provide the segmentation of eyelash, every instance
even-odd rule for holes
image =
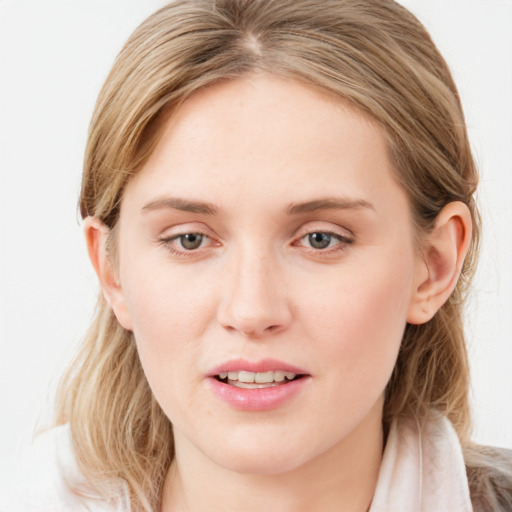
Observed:
[[[211,240],[211,237],[204,233],[199,231],[191,231],[189,232],[177,234],[170,237],[163,238],[159,240],[160,244],[165,247],[168,252],[179,257],[195,257],[203,247],[203,240]],[[319,230],[321,229],[307,232],[299,238],[292,245],[297,246],[299,242],[314,234],[319,234],[326,235],[338,241],[334,246],[327,246],[326,248],[318,249],[310,246],[305,248],[308,252],[312,252],[316,255],[328,255],[344,250],[346,246],[353,243],[354,239],[329,230]],[[195,249],[176,249],[172,244],[176,241],[188,235],[194,235],[202,237],[201,245]]]

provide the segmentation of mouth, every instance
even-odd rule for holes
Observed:
[[[242,370],[240,371],[225,371],[213,376],[218,381],[225,384],[239,388],[250,389],[258,389],[282,386],[302,378],[306,377],[306,374],[301,374],[283,370],[271,370],[263,372],[255,372]]]
[[[210,371],[207,376],[207,381],[212,392],[232,409],[243,411],[269,411],[283,406],[288,403],[292,403],[308,389],[313,376],[303,369],[285,362],[274,359],[267,359],[256,361],[251,361],[243,359],[235,359],[223,363]]]

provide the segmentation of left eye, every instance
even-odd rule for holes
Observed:
[[[335,245],[344,243],[349,243],[349,240],[346,240],[343,236],[327,232],[318,231],[310,233],[301,238],[304,243],[314,249],[321,250],[327,249]]]
[[[308,242],[313,248],[318,249],[324,249],[328,247],[331,243],[332,239],[332,235],[327,233],[319,232],[307,234]]]

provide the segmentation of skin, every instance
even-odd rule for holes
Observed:
[[[165,480],[161,511],[195,510],[365,511],[369,508],[378,475],[383,448],[382,419],[383,393],[394,366],[405,324],[426,322],[445,301],[455,285],[469,241],[470,217],[462,203],[451,203],[443,211],[422,255],[414,247],[410,208],[406,194],[396,180],[382,130],[367,117],[299,83],[264,74],[254,74],[235,81],[210,87],[194,94],[166,124],[160,141],[141,171],[129,182],[123,197],[117,236],[118,268],[113,268],[105,252],[107,230],[97,219],[89,218],[85,225],[90,254],[107,299],[121,324],[134,333],[141,361],[152,390],[174,427],[176,456]],[[225,361],[241,357],[252,362],[271,357],[305,369],[309,376],[298,394],[275,409],[255,412],[239,411],[218,398],[208,385],[207,372]],[[182,234],[203,234],[201,245],[196,249],[184,249]],[[216,212],[183,211],[183,202],[208,203]],[[322,249],[312,246],[311,233],[324,233],[329,247]],[[323,200],[323,208],[312,208],[311,202]]]

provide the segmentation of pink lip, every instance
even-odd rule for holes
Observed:
[[[213,369],[206,378],[213,392],[222,400],[232,407],[242,411],[263,411],[277,408],[284,404],[298,394],[311,379],[311,375],[302,369],[277,360],[267,359],[255,362],[240,359],[226,362]],[[300,378],[287,383],[272,387],[251,389],[245,388],[239,388],[220,381],[214,378],[222,372],[239,371],[261,372],[278,370],[304,375]]]
[[[300,368],[275,359],[266,359],[258,361],[250,361],[242,359],[234,359],[221,364],[208,372],[208,376],[213,376],[218,375],[223,372],[236,371],[264,372],[269,371],[280,371],[291,372],[297,374],[306,375],[309,373],[305,370]]]

